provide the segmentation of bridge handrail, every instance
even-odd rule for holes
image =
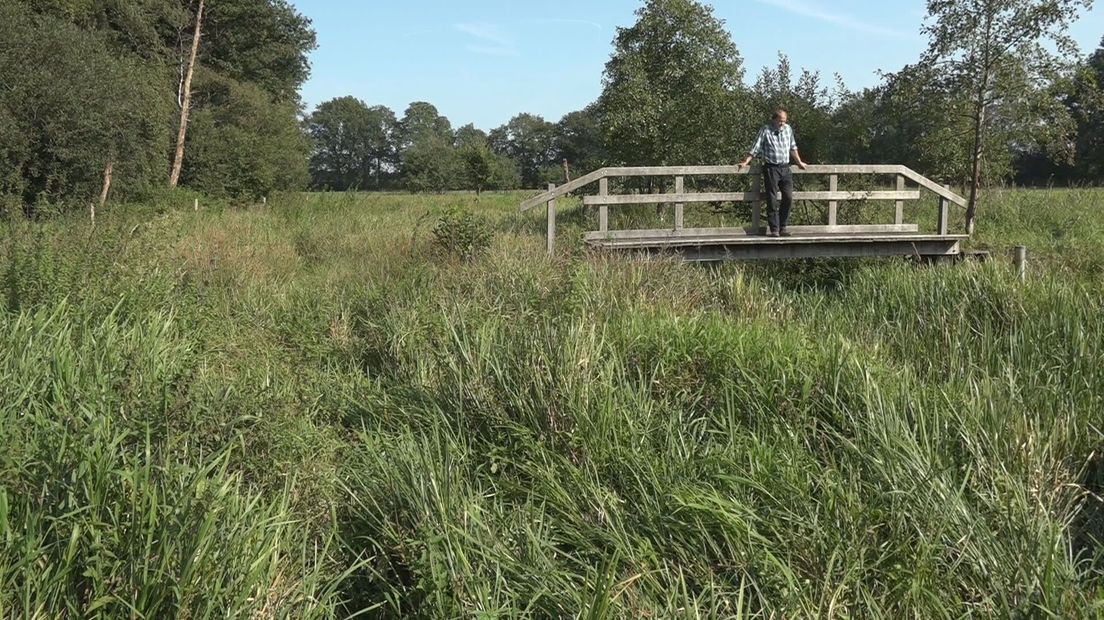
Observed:
[[[606,179],[639,176],[688,176],[756,174],[761,170],[759,166],[718,165],[714,166],[661,166],[639,167],[608,167],[597,170],[562,185],[546,191],[523,202],[519,207],[522,212],[556,199],[587,185]],[[847,165],[815,164],[808,166],[805,170],[795,167],[790,168],[794,174],[887,174],[900,175],[929,190],[951,203],[965,208],[967,200],[947,188],[902,165]]]

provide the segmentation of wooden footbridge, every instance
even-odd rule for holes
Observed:
[[[585,234],[585,243],[597,249],[655,254],[676,254],[693,261],[827,257],[888,256],[944,257],[959,255],[966,235],[949,233],[949,211],[952,204],[965,207],[966,199],[902,165],[809,165],[806,170],[792,168],[795,175],[828,175],[827,191],[794,191],[794,201],[828,201],[827,221],[824,225],[790,226],[791,237],[767,237],[762,226],[762,205],[766,196],[761,190],[761,174],[758,166],[622,167],[600,169],[558,187],[550,183],[547,191],[520,204],[522,212],[541,205],[546,206],[548,251],[554,251],[556,234],[556,198],[597,183],[597,193],[583,196],[583,206],[598,208],[598,229]],[[751,202],[751,224],[745,228],[684,228],[684,206],[691,203]],[[609,230],[609,208],[641,204],[675,205],[671,228]],[[893,224],[846,225],[837,223],[840,201],[891,201],[896,205]],[[751,192],[688,192],[685,188],[685,177],[700,176],[718,177],[751,174]],[[610,194],[608,180],[635,177],[674,177],[674,193]],[[920,199],[922,188],[938,196],[938,208],[932,220],[933,230],[922,231],[917,223],[904,223],[904,202]],[[840,175],[894,177],[897,185],[890,190],[839,191]]]

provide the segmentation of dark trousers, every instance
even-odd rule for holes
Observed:
[[[787,226],[793,202],[793,183],[791,170],[789,165],[778,166],[764,165],[763,169],[764,183],[767,196],[767,217],[770,230],[779,231]],[[781,191],[781,206],[777,195]]]

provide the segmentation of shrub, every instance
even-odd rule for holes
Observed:
[[[494,233],[485,217],[477,215],[465,209],[455,207],[448,210],[436,223],[433,230],[435,244],[446,253],[460,258],[466,261],[470,260],[486,250],[489,246]]]

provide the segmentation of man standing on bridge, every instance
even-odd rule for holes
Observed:
[[[756,140],[748,155],[738,166],[742,167],[748,165],[754,156],[763,156],[763,176],[768,207],[767,212],[769,229],[767,235],[771,237],[790,236],[787,227],[793,199],[793,184],[790,166],[791,160],[804,170],[807,166],[801,159],[793,132],[788,123],[788,113],[782,109],[777,109],[773,114],[770,122],[760,130]],[[780,210],[777,195],[780,191],[782,197]]]

